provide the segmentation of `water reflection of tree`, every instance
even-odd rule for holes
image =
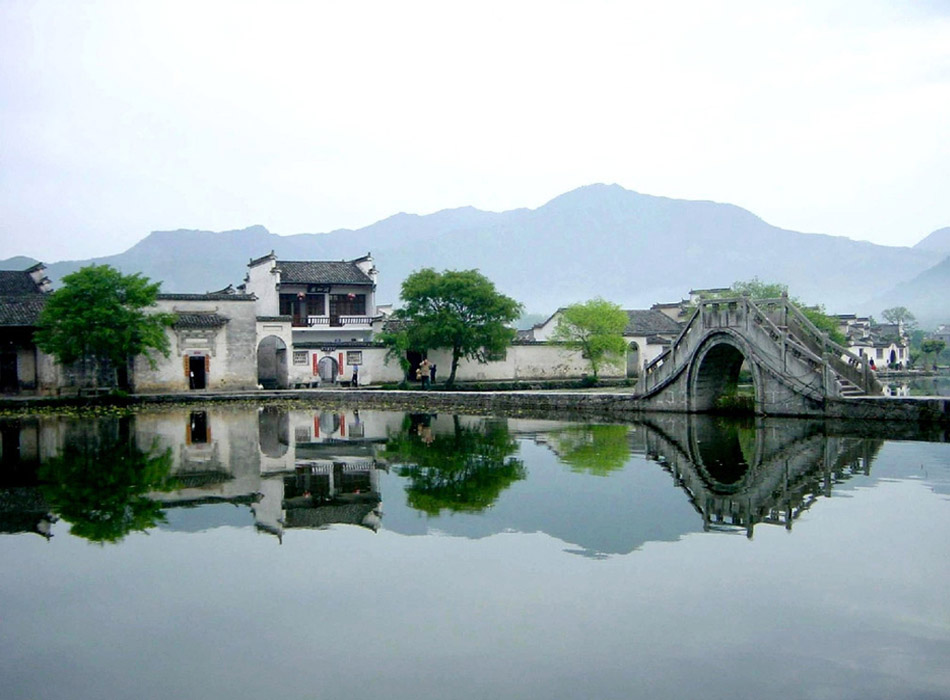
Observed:
[[[85,428],[70,435],[62,453],[40,466],[40,478],[45,484],[43,490],[54,512],[71,524],[70,533],[96,542],[117,542],[133,531],[144,531],[165,520],[161,505],[147,496],[150,491],[170,490],[174,485],[169,475],[172,464],[171,449],[158,453],[140,451],[131,436],[130,417],[97,422],[93,428]]]
[[[428,417],[408,416],[400,434],[389,437],[386,448],[387,458],[398,465],[395,473],[410,480],[406,488],[409,506],[437,516],[443,509],[454,512],[479,512],[491,506],[502,492],[514,482],[525,478],[526,472],[523,461],[512,456],[518,449],[516,440],[512,438],[504,421],[487,421],[475,427],[463,426],[457,415],[453,421],[453,430],[447,433],[433,432]]]
[[[574,472],[587,472],[593,475],[606,476],[611,472],[623,468],[630,456],[629,431],[628,426],[618,425],[578,425],[559,430],[551,434],[550,441],[560,460],[571,467]]]

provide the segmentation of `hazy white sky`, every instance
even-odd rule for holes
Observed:
[[[609,182],[648,194],[735,203],[782,227],[908,246],[950,221],[950,0],[771,3],[759,0],[640,2],[579,1],[379,2],[30,2],[0,1],[0,259],[21,253],[48,261],[121,252],[155,229],[233,229],[259,223],[280,234],[358,228],[400,211],[423,214],[464,204],[495,211],[540,205],[558,194],[593,182]]]

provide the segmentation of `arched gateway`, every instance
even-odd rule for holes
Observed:
[[[257,352],[258,382],[264,389],[283,389],[288,387],[287,345],[282,339],[271,334],[260,341]]]
[[[637,384],[637,397],[645,409],[691,412],[708,412],[721,407],[720,398],[735,390],[742,367],[747,367],[751,375],[754,413],[780,415],[822,415],[825,400],[858,395],[882,395],[882,388],[870,369],[869,360],[832,341],[812,324],[787,298],[760,300],[743,298],[702,301],[672,346],[647,365]]]

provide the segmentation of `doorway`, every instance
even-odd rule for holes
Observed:
[[[325,382],[332,383],[336,381],[338,370],[338,363],[333,357],[325,356],[319,360],[318,367],[318,372],[321,382]]]
[[[289,385],[289,381],[287,361],[287,345],[283,340],[276,336],[271,335],[266,337],[259,342],[257,354],[258,382],[263,389],[286,389]]]
[[[193,390],[200,390],[206,388],[206,358],[203,356],[189,356],[189,388]]]
[[[15,349],[4,349],[0,354],[0,393],[17,393],[19,389],[17,354]]]
[[[405,354],[409,363],[409,367],[407,379],[410,381],[417,381],[416,373],[423,360],[423,353],[418,351],[410,350]]]

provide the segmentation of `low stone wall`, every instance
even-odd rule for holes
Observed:
[[[341,405],[421,412],[453,412],[570,418],[575,417],[632,420],[655,411],[648,408],[632,393],[600,391],[441,391],[358,389],[319,389],[311,390],[257,391],[220,393],[191,392],[178,394],[134,395],[120,400],[109,397],[78,399],[42,397],[0,399],[0,408],[25,412],[40,406],[84,406],[100,404],[140,405],[170,403],[195,403],[241,401],[296,401],[325,405]],[[871,429],[881,422],[934,426],[944,430],[950,428],[950,398],[932,397],[857,397],[826,401],[822,418],[842,423],[861,424]]]

